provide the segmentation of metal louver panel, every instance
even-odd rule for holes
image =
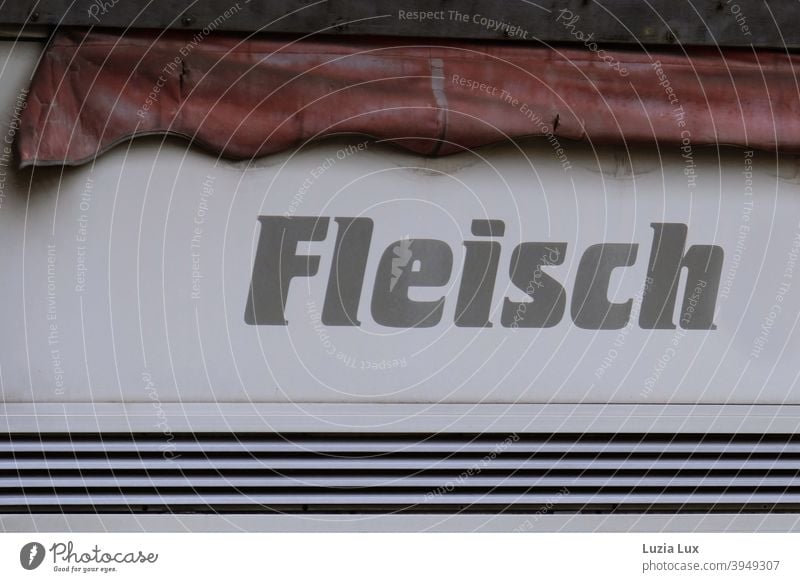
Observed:
[[[6,435],[0,438],[0,512],[129,512],[162,511],[229,512],[254,511],[359,512],[382,511],[554,511],[571,512],[783,511],[800,509],[800,439],[794,435],[583,434],[462,434],[458,435],[312,434],[182,434],[169,438],[161,434]]]

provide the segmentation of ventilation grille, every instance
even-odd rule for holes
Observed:
[[[338,512],[433,511],[607,512],[792,511],[800,510],[800,438],[794,435],[744,436],[667,434],[623,435],[584,434],[456,435],[281,435],[280,434],[126,435],[17,435],[0,437],[0,513],[23,512]]]

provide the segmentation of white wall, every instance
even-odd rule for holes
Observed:
[[[0,206],[0,365],[4,402],[101,402],[620,403],[799,404],[796,325],[800,310],[800,269],[790,259],[800,228],[800,190],[794,158],[755,153],[751,195],[746,194],[746,154],[741,150],[692,149],[696,180],[686,176],[687,158],[650,149],[597,148],[566,143],[568,170],[547,141],[535,141],[520,149],[506,144],[432,161],[370,142],[358,152],[348,148],[365,140],[327,142],[248,163],[224,162],[174,139],[147,138],[124,144],[85,167],[15,171],[9,166]],[[589,245],[606,242],[639,243],[636,265],[614,271],[608,297],[617,303],[641,295],[655,222],[679,222],[689,225],[687,245],[719,245],[725,250],[721,293],[716,304],[716,330],[644,330],[636,324],[622,330],[583,330],[573,324],[568,311],[580,256]],[[326,241],[299,245],[298,252],[321,255],[319,274],[292,281],[286,311],[289,326],[248,326],[243,319],[259,232],[258,215],[288,213],[300,216],[367,216],[375,223],[359,313],[360,327],[315,328],[313,312],[322,308],[337,226],[331,223]],[[447,296],[441,324],[427,329],[393,329],[374,323],[369,306],[378,261],[386,246],[403,237],[444,239],[454,251],[454,270],[446,287],[413,290],[416,300]],[[512,248],[524,241],[567,242],[565,263],[545,269],[567,289],[567,311],[559,325],[548,329],[510,329],[499,325],[502,298],[525,299],[507,280]],[[456,328],[453,322],[464,248],[473,218],[503,219],[506,227],[493,303],[492,329]],[[39,45],[6,45],[0,55],[0,94],[9,116],[39,50]],[[404,361],[391,369],[369,369],[373,364]]]

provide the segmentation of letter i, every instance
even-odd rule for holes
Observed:
[[[492,327],[489,317],[501,250],[500,241],[465,241],[466,253],[461,283],[456,308],[455,325],[459,327]],[[503,237],[506,226],[502,220],[477,219],[472,221],[471,231],[474,236],[493,237]]]

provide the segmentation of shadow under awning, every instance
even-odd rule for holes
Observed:
[[[595,144],[736,145],[768,150],[800,151],[800,57],[782,51],[680,47],[668,52],[606,50],[591,43],[567,48],[504,43],[386,39],[251,37],[222,34],[136,31],[122,35],[73,29],[59,31],[44,53],[31,84],[27,106],[21,118],[17,144],[21,166],[83,164],[119,143],[139,135],[176,134],[225,158],[246,159],[274,153],[332,134],[360,134],[388,141],[422,155],[443,155],[499,141],[537,135],[589,141]]]

